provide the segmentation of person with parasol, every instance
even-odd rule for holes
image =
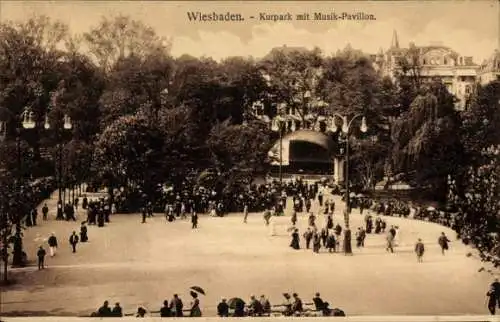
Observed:
[[[193,301],[191,304],[190,313],[190,317],[201,317],[202,315],[200,307],[200,302],[198,298],[198,293],[194,292],[195,291],[190,291],[190,295],[192,296],[193,300]]]
[[[198,286],[192,286],[190,289],[190,294],[193,298],[193,302],[191,303],[190,314],[191,317],[201,317],[202,315],[200,307],[200,302],[198,298],[199,294],[205,295],[205,293],[204,289]]]

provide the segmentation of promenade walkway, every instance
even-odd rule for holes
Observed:
[[[323,251],[318,255],[304,249],[294,251],[289,246],[290,215],[274,218],[277,233],[271,237],[269,228],[264,225],[262,214],[251,214],[246,225],[241,214],[232,214],[223,218],[200,216],[199,229],[192,231],[189,219],[168,223],[163,216],[157,215],[141,225],[140,214],[113,215],[110,224],[102,228],[91,226],[89,230],[90,243],[80,244],[76,254],[72,254],[67,241],[71,232],[78,229],[83,218],[83,213],[77,222],[55,221],[55,214],[49,221],[25,231],[25,247],[29,257],[33,257],[40,240],[55,231],[61,244],[57,257],[47,259],[47,269],[42,271],[30,268],[15,271],[14,276],[20,282],[2,293],[2,312],[6,315],[88,315],[108,299],[111,303],[120,302],[126,313],[135,312],[139,305],[151,310],[158,310],[163,300],[169,299],[177,292],[188,307],[190,301],[189,286],[198,285],[207,290],[207,295],[201,297],[201,308],[205,316],[214,316],[216,306],[221,297],[240,297],[246,300],[252,295],[266,294],[274,305],[282,303],[282,292],[297,292],[307,303],[318,290],[333,307],[340,307],[349,315],[427,315],[486,314],[485,293],[493,278],[485,272],[478,272],[483,264],[476,259],[465,256],[472,250],[454,239],[453,231],[436,224],[409,219],[386,217],[387,224],[400,226],[400,244],[393,255],[385,252],[385,235],[369,235],[364,249],[354,249],[354,255],[330,254]],[[450,252],[442,257],[436,240],[442,230],[453,240]],[[423,238],[426,248],[424,263],[418,264],[412,249],[417,238]],[[333,221],[342,223],[343,203],[335,196],[337,206]],[[351,221],[353,230],[363,224],[363,218],[355,209]],[[307,225],[307,214],[299,217],[298,226],[302,234]],[[53,198],[47,201],[52,211],[56,202]],[[319,216],[318,225],[323,226],[323,216]]]

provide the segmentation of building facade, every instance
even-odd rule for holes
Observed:
[[[391,45],[387,51],[380,50],[378,54],[371,56],[374,63],[374,68],[380,72],[382,76],[391,78],[394,82],[397,75],[403,73],[401,60],[405,60],[413,70],[406,73],[407,76],[413,72],[424,82],[439,79],[444,83],[450,93],[454,95],[457,99],[456,106],[457,110],[464,110],[467,106],[475,86],[478,84],[484,85],[494,80],[500,80],[500,56],[498,50],[487,60],[480,64],[474,63],[472,56],[463,56],[452,49],[437,43],[427,46],[416,46],[412,43],[406,48],[400,47],[398,36],[394,30]]]
[[[378,54],[370,56],[374,67],[383,77],[388,77],[395,82],[402,71],[400,60],[406,59],[423,83],[438,79],[444,83],[450,93],[457,98],[456,106],[457,110],[465,110],[476,86],[480,84],[485,85],[494,80],[500,80],[500,51],[496,50],[490,58],[481,64],[476,64],[471,56],[462,56],[451,48],[438,44],[418,47],[411,43],[407,48],[402,48],[399,43],[398,35],[394,31],[390,48],[386,51],[380,50]],[[319,139],[315,136],[307,133],[307,131],[314,131],[319,132],[326,137],[336,131],[333,117],[325,114],[327,103],[319,99],[315,94],[308,91],[300,101],[308,108],[298,110],[283,103],[276,106],[275,116],[271,117],[265,113],[263,104],[257,101],[253,106],[253,115],[268,123],[271,129],[276,132],[280,132],[285,139],[285,144],[275,144],[270,154],[274,159],[273,165],[288,166],[290,155],[290,145],[288,141],[293,137],[293,140],[314,143],[313,137]],[[338,183],[343,181],[344,163],[343,156],[333,153],[329,148],[331,159],[330,165],[333,171],[334,181]],[[300,136],[291,136],[295,131],[302,132]],[[291,48],[291,50],[306,50],[302,48]],[[317,69],[317,75],[321,76],[321,69]],[[316,145],[322,145],[318,141]]]

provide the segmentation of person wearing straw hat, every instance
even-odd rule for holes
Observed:
[[[271,304],[269,300],[264,296],[266,295],[261,295],[260,300],[261,305],[263,309],[263,313],[266,314],[270,314],[271,312]]]
[[[262,316],[263,312],[263,308],[261,302],[257,300],[255,296],[253,294],[250,298],[249,310],[248,315],[251,316]]]

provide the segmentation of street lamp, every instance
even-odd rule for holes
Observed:
[[[58,204],[58,210],[56,218],[58,219],[62,219],[62,167],[62,145],[60,142],[60,133],[57,128],[55,131],[56,139],[58,146],[58,201],[57,206]],[[62,128],[65,130],[71,130],[73,126],[71,120],[71,118],[67,115],[63,115],[63,124]],[[51,127],[47,113],[45,117],[44,128],[46,130],[50,130]],[[59,211],[59,207],[61,207],[61,212]]]
[[[12,267],[21,267],[25,266],[23,255],[23,250],[21,228],[21,222],[25,215],[25,208],[26,204],[23,197],[29,198],[29,195],[24,196],[25,193],[24,188],[24,180],[25,174],[22,168],[21,145],[21,128],[28,129],[32,129],[36,126],[36,122],[34,120],[34,112],[27,106],[21,114],[21,126],[19,126],[19,122],[16,126],[16,143],[17,165],[17,173],[14,188],[14,190],[17,194],[12,202],[13,207],[18,208],[14,210],[17,214],[13,219],[15,226],[15,235],[13,241],[13,254]]]
[[[277,116],[273,122],[272,126],[272,130],[276,132],[276,131],[279,132],[279,180],[281,186],[283,179],[282,167],[283,165],[283,137],[284,127],[286,124],[285,120],[281,115]]]
[[[337,132],[338,128],[335,122],[335,117],[341,118],[342,122],[342,131],[346,136],[345,159],[345,187],[346,185],[345,200],[346,206],[345,221],[347,228],[349,225],[350,206],[349,177],[349,133],[355,120],[361,117],[362,118],[360,127],[360,131],[364,133],[367,132],[368,128],[366,122],[366,117],[362,114],[356,114],[349,122],[347,116],[343,116],[339,114],[334,113],[332,119],[331,117],[330,126],[332,132]]]

